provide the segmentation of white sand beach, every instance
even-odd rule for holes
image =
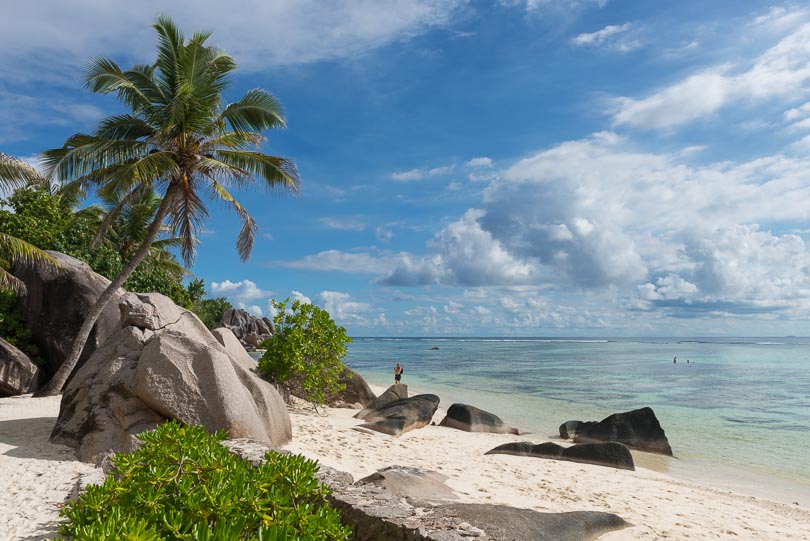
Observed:
[[[678,539],[771,540],[810,540],[810,509],[722,491],[679,480],[651,470],[638,467],[632,471],[559,461],[504,455],[483,455],[486,451],[509,441],[546,441],[536,435],[512,435],[469,433],[439,426],[429,426],[409,432],[397,438],[352,428],[363,423],[352,417],[356,410],[328,409],[323,417],[309,410],[291,411],[294,439],[285,449],[319,460],[323,464],[351,473],[358,480],[389,464],[432,469],[448,477],[447,484],[458,493],[459,501],[503,504],[546,512],[589,510],[615,513],[635,526],[601,536],[599,541]],[[441,408],[433,418],[437,423],[445,416]]]
[[[458,493],[460,501],[498,503],[544,511],[596,510],[617,513],[635,526],[605,535],[600,540],[710,539],[793,540],[810,539],[810,509],[782,504],[707,488],[639,467],[635,472],[580,464],[503,455],[483,455],[488,450],[504,442],[537,438],[521,436],[469,433],[432,425],[397,438],[352,429],[361,422],[353,419],[354,409],[327,409],[325,415],[299,409],[291,413],[295,439],[285,447],[360,478],[384,466],[396,464],[432,469],[448,476],[447,484]],[[79,474],[93,470],[93,466],[76,461],[70,448],[46,442],[59,410],[60,397],[38,399],[24,396],[0,399],[0,540],[35,540],[54,537],[60,504],[68,497]]]
[[[29,395],[0,398],[0,540],[39,540],[53,537],[56,532],[60,507],[71,492],[80,474],[93,470],[95,466],[77,461],[71,448],[49,443],[48,438],[57,418],[61,397],[33,398]]]

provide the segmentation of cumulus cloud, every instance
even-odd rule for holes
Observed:
[[[475,169],[480,168],[490,168],[493,166],[493,162],[491,158],[487,157],[477,157],[469,160],[465,165],[466,167]]]
[[[471,209],[432,238],[426,255],[399,254],[397,264],[379,280],[382,284],[402,286],[431,284],[487,288],[508,285],[542,286],[560,291],[605,292],[626,297],[635,307],[660,307],[674,312],[678,306],[731,313],[786,309],[788,299],[796,306],[810,307],[810,259],[801,236],[762,229],[760,223],[805,224],[810,216],[804,204],[810,194],[806,178],[810,168],[810,159],[777,154],[746,162],[692,166],[688,162],[694,148],[661,154],[634,150],[632,143],[610,132],[558,145],[515,163],[487,187],[479,208]],[[610,318],[602,314],[581,322],[585,325]],[[460,307],[445,304],[442,313],[461,312]],[[497,308],[501,311],[511,308],[505,300]]]
[[[369,303],[353,301],[350,294],[342,292],[332,291],[323,291],[318,294],[319,305],[329,312],[330,316],[340,325],[369,326],[375,318],[372,307]],[[384,313],[382,317],[384,320]]]
[[[234,302],[244,305],[256,300],[272,296],[273,292],[260,289],[255,282],[246,279],[236,282],[228,280],[221,282],[211,282],[211,291],[213,296],[218,297],[224,297]]]
[[[810,76],[810,24],[803,24],[785,36],[748,65],[725,64],[702,70],[659,90],[644,98],[621,97],[614,100],[615,111],[613,117],[614,125],[624,125],[645,129],[662,129],[669,128],[712,115],[730,103],[769,100],[777,97],[787,99],[803,95],[807,92],[806,84]]]

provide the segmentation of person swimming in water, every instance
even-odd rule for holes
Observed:
[[[401,381],[401,377],[404,371],[404,370],[399,362],[398,361],[394,370],[395,384],[399,384]]]
[[[673,359],[673,364],[677,364],[677,357],[676,355]]]

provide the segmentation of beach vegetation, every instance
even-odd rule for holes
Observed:
[[[193,278],[186,287],[192,304],[191,308],[204,324],[211,330],[215,329],[222,326],[223,314],[234,306],[224,297],[214,298],[205,298],[206,292],[204,279]]]
[[[0,290],[8,290],[21,294],[25,289],[24,284],[9,272],[14,261],[25,261],[38,262],[45,265],[55,264],[54,260],[34,245],[13,234],[0,231]],[[7,190],[27,185],[40,185],[46,182],[44,177],[31,165],[19,159],[0,152],[0,189]]]
[[[223,431],[211,434],[201,427],[185,426],[170,420],[156,429],[139,435],[143,446],[131,453],[113,455],[112,470],[102,485],[90,485],[77,500],[67,503],[60,514],[66,519],[58,532],[65,538],[91,541],[111,539],[225,541],[277,541],[299,539],[318,541],[344,541],[350,538],[351,530],[340,523],[339,512],[327,504],[328,488],[316,479],[317,463],[302,456],[269,451],[261,464],[254,466],[248,461],[233,454],[219,443],[226,437]]]
[[[25,324],[25,317],[18,300],[17,296],[10,290],[0,291],[0,336],[5,340],[27,355],[34,364],[40,366],[45,364],[44,360],[38,347],[34,341],[30,331]]]
[[[291,303],[289,298],[283,301],[271,300],[276,313],[274,317],[275,335],[264,341],[261,346],[266,350],[258,362],[259,373],[266,379],[284,388],[291,394],[305,399],[317,405],[323,405],[326,399],[345,388],[338,379],[346,368],[342,361],[347,353],[347,346],[351,341],[344,328],[336,324],[327,311],[315,305],[296,300]]]
[[[92,134],[79,133],[68,138],[63,147],[44,152],[43,159],[49,176],[60,178],[84,190],[94,188],[99,195],[113,195],[123,204],[145,192],[157,192],[160,202],[138,246],[88,313],[74,341],[70,353],[57,372],[36,395],[47,396],[59,393],[75,366],[97,318],[114,295],[147,256],[152,245],[167,223],[172,236],[177,237],[182,260],[188,267],[194,259],[198,235],[208,216],[203,196],[225,204],[237,214],[243,225],[235,245],[240,256],[245,261],[252,250],[257,223],[229,191],[233,188],[243,188],[259,181],[262,186],[297,192],[300,179],[294,163],[286,158],[266,154],[260,151],[263,131],[286,126],[280,103],[268,91],[251,89],[235,102],[225,104],[223,94],[237,65],[234,59],[217,48],[207,45],[210,32],[196,32],[188,40],[170,18],[161,15],[154,26],[157,36],[157,60],[151,65],[137,65],[125,71],[109,58],[97,58],[87,68],[85,83],[94,92],[115,95],[130,111],[104,118]]]

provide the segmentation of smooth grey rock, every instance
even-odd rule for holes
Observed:
[[[620,469],[635,470],[633,459],[629,449],[626,445],[616,442],[589,443],[579,444],[568,447],[564,447],[552,442],[547,442],[535,445],[530,442],[514,442],[501,445],[484,454],[502,454],[562,460],[598,465]]]
[[[598,423],[591,421],[586,422],[573,420],[572,421],[568,421],[560,425],[559,430],[560,437],[563,439],[568,439],[573,438],[584,429]]]
[[[411,430],[421,428],[429,424],[438,406],[440,400],[438,396],[430,394],[422,394],[392,402],[368,413],[363,419],[367,422],[359,426],[394,436],[398,436]]]
[[[579,511],[559,513],[543,513],[528,509],[522,509],[500,505],[455,503],[438,507],[441,512],[454,514],[457,518],[483,530],[490,539],[532,541],[590,541],[608,532],[625,528],[630,525],[617,515],[610,513],[590,511]]]
[[[472,406],[458,403],[455,403],[450,406],[444,419],[440,422],[440,426],[444,426],[468,432],[480,432],[522,435],[520,430],[507,425],[496,415]]]
[[[64,391],[59,416],[50,441],[77,447],[77,456],[84,461],[92,461],[95,456],[109,450],[126,452],[138,446],[134,436],[142,431],[151,429],[167,419],[175,419],[185,424],[205,426],[209,431],[224,430],[233,438],[250,438],[280,445],[289,441],[291,434],[290,418],[281,397],[272,385],[260,379],[239,361],[233,358],[192,312],[167,304],[168,299],[158,294],[130,296],[121,305],[124,321],[138,324],[124,327],[97,351],[75,375]]]
[[[15,276],[25,283],[27,291],[20,299],[21,306],[26,318],[26,324],[46,363],[44,369],[48,378],[56,372],[69,354],[73,341],[89,310],[110,283],[107,279],[92,271],[88,265],[74,258],[55,251],[46,252],[59,263],[58,267],[47,266],[33,262],[16,262],[13,270]],[[77,369],[111,336],[121,327],[118,302],[125,291],[119,290],[117,296],[111,300],[100,316],[91,333],[77,365]]]
[[[418,500],[451,500],[459,498],[455,492],[444,483],[447,477],[437,472],[418,468],[402,466],[388,466],[356,482],[357,485],[372,484],[383,487],[399,496],[411,498]]]
[[[317,478],[331,489],[331,494],[327,497],[331,506],[339,510],[342,522],[353,529],[353,541],[468,541],[472,538],[484,541],[590,541],[605,533],[631,526],[615,514],[586,511],[577,511],[566,513],[546,513],[497,505],[475,504],[441,503],[401,496],[377,483],[353,482],[350,474],[320,465]],[[255,464],[255,457],[262,456],[261,449],[250,449],[248,458]]]
[[[651,408],[647,407],[627,412],[613,414],[604,419],[577,432],[573,442],[586,443],[602,441],[614,441],[622,443],[633,449],[672,456],[672,450],[664,431]]]
[[[332,407],[354,407],[355,404],[359,404],[364,408],[370,405],[377,398],[371,389],[365,379],[349,367],[345,367],[339,379],[339,383],[344,385],[344,389],[328,399],[326,404]]]
[[[231,330],[223,327],[211,331],[213,335],[217,340],[225,349],[231,357],[247,369],[251,370],[257,368],[257,361],[250,356]]]
[[[361,411],[354,415],[354,418],[363,419],[372,412],[377,410],[395,401],[408,398],[408,386],[404,384],[396,384],[389,387],[385,392],[375,399]]]
[[[26,354],[5,340],[0,337],[0,397],[13,396],[34,392],[40,387],[42,373],[40,368],[34,364]]]

